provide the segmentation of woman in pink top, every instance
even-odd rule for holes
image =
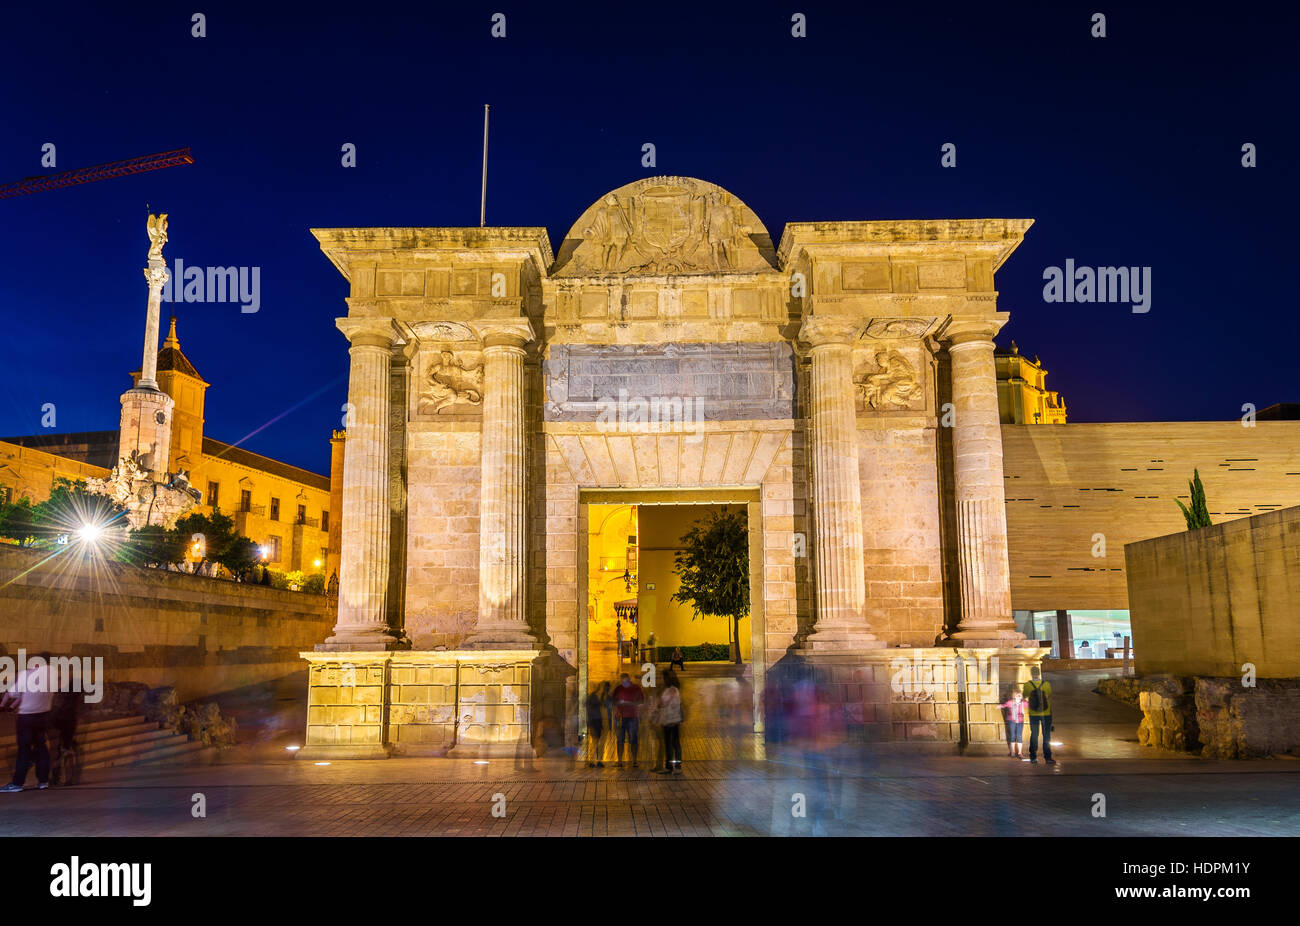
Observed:
[[[1024,701],[1022,692],[1018,687],[1014,692],[1012,698],[1000,705],[1006,713],[1006,730],[1009,756],[1016,757],[1023,757],[1022,749],[1023,731],[1028,703]]]

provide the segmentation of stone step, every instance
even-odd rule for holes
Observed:
[[[82,751],[82,764],[86,767],[96,767],[105,762],[124,757],[128,758],[142,755],[155,748],[178,742],[188,742],[188,736],[168,730],[154,731],[153,735],[136,738],[123,738],[119,740],[98,744],[92,749]]]
[[[147,721],[140,717],[124,718],[124,722],[116,722],[105,724],[89,724],[86,729],[78,728],[76,742],[85,757],[103,749],[116,747],[132,742],[145,741],[170,735],[172,731],[160,730],[157,722]],[[16,757],[17,747],[15,742],[11,741],[0,748],[0,761],[11,760]],[[48,740],[52,743],[57,740],[57,735],[51,735]]]
[[[84,769],[150,765],[198,758],[199,754],[215,748],[206,746],[201,742],[188,740],[183,734],[176,734],[168,741],[146,749],[115,757],[99,759],[82,764]]]

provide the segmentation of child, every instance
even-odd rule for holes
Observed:
[[[1026,713],[1027,704],[1020,689],[1015,689],[1012,698],[1000,705],[1006,712],[1006,731],[1010,757],[1023,757],[1022,749],[1023,729]]]

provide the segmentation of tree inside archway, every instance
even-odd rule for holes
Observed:
[[[670,598],[693,608],[693,617],[723,617],[729,619],[735,664],[742,663],[739,641],[739,620],[750,616],[749,545],[747,517],[743,511],[730,511],[725,507],[697,521],[681,539],[682,548],[675,555],[675,573],[680,581],[680,588]]]

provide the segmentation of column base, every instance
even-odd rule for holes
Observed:
[[[411,648],[411,641],[404,636],[396,635],[390,631],[364,631],[355,633],[340,633],[330,637],[322,643],[316,645],[314,649],[319,652],[376,651],[386,651],[405,650]]]
[[[801,642],[792,647],[792,652],[801,654],[842,653],[868,652],[885,648],[887,644],[868,631],[852,627],[818,627]]]
[[[1030,640],[1020,631],[992,628],[975,628],[956,631],[937,641],[935,645],[949,647],[992,648],[1006,649],[1025,647],[1038,647],[1037,640]]]
[[[486,627],[478,629],[462,642],[458,649],[475,651],[494,650],[540,650],[540,643],[530,630],[511,625],[503,627]]]

